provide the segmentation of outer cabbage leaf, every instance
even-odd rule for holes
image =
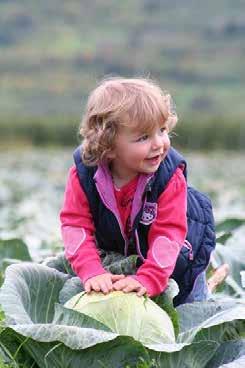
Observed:
[[[110,328],[114,332],[120,335],[131,336],[136,340],[141,342],[145,346],[151,348],[154,344],[175,343],[175,338],[174,329],[171,320],[166,312],[162,310],[159,306],[150,299],[146,297],[138,297],[135,292],[129,293],[124,293],[120,291],[116,291],[105,295],[102,293],[94,293],[88,294],[84,293],[80,293],[70,299],[65,305],[65,307],[73,309],[89,316],[99,321]]]
[[[32,263],[22,263],[7,267],[5,280],[0,292],[0,301],[5,317],[5,323],[7,327],[24,336],[40,342],[48,342],[59,341],[73,349],[85,349],[96,344],[112,340],[116,338],[117,334],[108,331],[108,328],[103,328],[94,320],[88,321],[88,317],[80,315],[79,318],[66,309],[66,315],[61,318],[62,308],[57,306],[58,299],[60,291],[68,277],[68,276],[51,268],[45,266]]]
[[[235,360],[227,364],[224,364],[218,368],[244,368],[245,364],[245,355],[242,356]]]
[[[163,368],[207,368],[207,364],[215,353],[219,345],[214,341],[201,341],[193,344],[184,346],[181,351],[175,351],[170,354],[165,352],[157,353],[154,351],[150,351],[150,355],[153,360],[156,361],[157,365],[152,367]]]
[[[226,219],[221,223],[217,225],[217,232],[221,231],[221,235],[218,234],[216,248],[212,255],[211,259],[212,267],[215,268],[224,263],[228,263],[230,269],[230,273],[221,287],[218,288],[215,296],[216,300],[218,297],[223,298],[228,295],[235,297],[241,298],[245,298],[245,292],[242,285],[241,273],[244,269],[245,259],[244,245],[245,227],[245,219]]]
[[[232,347],[236,347],[236,353],[243,354],[243,347],[239,342],[234,345],[224,345],[227,340],[234,341],[241,341],[244,336],[244,300],[232,300],[224,302],[210,301],[184,305],[177,308],[177,312],[180,319],[180,333],[176,342],[165,343],[162,341],[148,344],[147,348],[140,342],[131,337],[121,336],[111,331],[108,327],[85,314],[66,308],[59,304],[61,290],[72,276],[43,265],[24,263],[7,267],[5,281],[0,292],[0,302],[5,316],[3,328],[0,332],[0,344],[9,350],[13,356],[18,349],[17,362],[21,364],[29,357],[41,367],[54,368],[68,368],[79,365],[92,367],[105,366],[119,368],[129,366],[135,367],[139,358],[143,357],[146,362],[152,359],[159,363],[158,367],[169,366],[177,368],[182,368],[187,361],[189,367],[208,368],[207,362],[212,361],[218,364],[231,363],[234,359]],[[221,362],[219,357],[225,354],[227,358]],[[142,297],[143,302],[147,305],[147,300]],[[137,300],[142,299],[133,294]],[[126,319],[121,315],[121,320]],[[75,285],[70,285],[71,289]]]
[[[0,285],[2,284],[4,277],[4,272],[7,267],[11,264],[18,263],[21,261],[31,261],[31,257],[28,249],[26,244],[24,243],[22,239],[15,238],[13,239],[0,239]]]
[[[235,299],[222,302],[214,301],[198,302],[190,304],[185,304],[177,307],[180,319],[180,333],[177,340],[180,343],[192,343],[193,341],[212,340],[219,342],[223,342],[227,340],[241,339],[244,335],[245,327],[245,300],[237,300]]]
[[[15,358],[20,367],[44,368],[60,368],[83,367],[95,368],[104,367],[122,368],[123,367],[136,367],[138,361],[143,358],[145,362],[149,362],[149,355],[147,349],[143,347],[140,343],[129,337],[120,336],[112,340],[97,344],[85,349],[71,349],[62,343],[57,341],[49,342],[42,342],[29,338],[27,338],[11,329],[7,328],[0,336],[0,342],[5,345],[14,357],[19,345],[22,346]],[[21,360],[20,351],[25,353]],[[17,367],[16,363],[13,367]],[[29,362],[27,360],[29,356]]]
[[[240,339],[242,340],[235,340],[227,341],[220,345],[213,357],[208,363],[206,367],[207,368],[218,368],[224,365],[225,368],[227,366],[237,368],[242,367],[240,368],[245,367],[245,339]],[[231,365],[228,364],[232,362],[233,364]],[[243,361],[243,365],[241,364]]]

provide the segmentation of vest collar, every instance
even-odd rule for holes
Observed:
[[[104,164],[99,164],[93,178],[95,182],[98,191],[102,200],[106,207],[110,209],[114,214],[119,221],[120,217],[115,198],[114,191],[113,183],[111,173],[107,164],[103,163]],[[133,224],[136,217],[142,206],[142,200],[145,192],[152,189],[150,185],[154,177],[154,173],[152,174],[140,174],[132,205],[131,218],[131,224]]]

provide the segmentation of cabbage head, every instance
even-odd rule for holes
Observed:
[[[124,293],[120,291],[113,291],[106,295],[102,293],[94,292],[87,294],[83,292],[76,295],[66,302],[65,307],[78,311],[91,317],[109,327],[112,331],[121,335],[131,336],[136,340],[141,342],[144,346],[149,346],[161,343],[174,343],[175,339],[174,328],[171,320],[167,313],[149,298],[144,296],[140,297],[134,292],[128,293]]]

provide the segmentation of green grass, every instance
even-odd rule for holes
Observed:
[[[216,0],[199,1],[185,0],[177,3],[146,0],[142,2],[138,0],[120,2],[113,0],[95,2],[55,0],[51,2],[45,0],[34,5],[31,0],[17,1],[0,1],[0,77],[1,81],[0,98],[0,115],[37,116],[48,115],[79,115],[81,108],[81,101],[95,85],[95,81],[107,74],[120,74],[124,76],[149,75],[160,82],[162,87],[168,89],[176,99],[180,114],[205,113],[212,115],[232,116],[234,112],[241,116],[245,115],[244,95],[245,81],[243,70],[244,50],[241,46],[244,38],[244,29],[241,17],[245,10],[245,3],[241,1],[234,7],[230,1]]]
[[[245,126],[242,119],[238,118],[229,119],[221,116],[214,117],[208,116],[195,115],[188,119],[180,120],[172,134],[172,144],[177,147],[192,150],[212,150],[222,149],[236,151],[240,151],[245,150]],[[74,146],[79,145],[80,141],[78,134],[78,130],[80,119],[78,116],[62,116],[40,117],[21,117],[13,116],[12,118],[8,117],[0,119],[0,124],[1,134],[0,141],[2,146],[27,144],[38,146],[52,145],[65,146]]]
[[[192,150],[199,150],[197,149],[206,150],[217,150],[221,149],[237,151],[245,149],[245,127],[242,119],[231,119],[220,116],[209,117],[193,116],[188,120],[184,120],[177,125],[176,130],[176,135],[172,141],[178,146]]]

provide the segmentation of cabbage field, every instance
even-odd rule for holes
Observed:
[[[63,257],[59,226],[59,215],[68,168],[72,163],[72,150],[17,148],[9,152],[1,152],[0,184],[0,281],[2,285],[0,293],[0,367],[53,368],[90,367],[141,368],[182,367],[201,368],[240,368],[245,366],[245,291],[244,287],[245,259],[244,245],[245,233],[245,174],[244,155],[230,152],[187,153],[189,183],[212,197],[217,228],[217,245],[212,257],[208,273],[225,261],[229,264],[231,272],[226,281],[208,301],[183,305],[173,309],[172,300],[177,291],[173,281],[162,297],[152,301],[144,297],[139,298],[134,295],[123,302],[120,295],[116,294],[109,308],[105,301],[91,300],[85,302],[80,283]],[[135,266],[135,257],[124,259],[112,254],[104,257],[104,264],[111,272],[132,273]],[[147,309],[153,308],[154,321],[145,317]],[[80,296],[83,304],[92,303],[80,310]]]

